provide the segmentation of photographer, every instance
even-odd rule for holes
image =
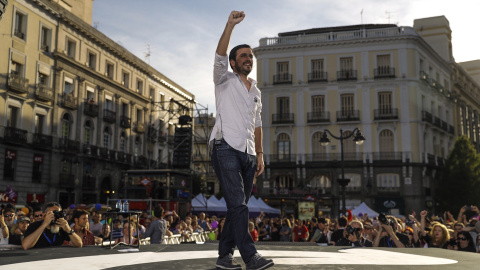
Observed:
[[[1,210],[0,211],[0,245],[4,244],[8,244],[9,238],[9,229],[5,222],[3,213],[3,209]]]
[[[369,240],[363,237],[363,225],[360,221],[356,220],[354,220],[350,222],[350,223],[345,229],[343,232],[344,234],[342,238],[335,243],[335,246],[341,246],[362,247],[372,247],[373,243]]]
[[[397,231],[399,225],[395,217],[383,214],[379,215],[380,226],[379,227],[378,233],[374,241],[373,247],[384,247],[401,248],[405,248],[408,244],[409,240],[408,236],[404,234]]]
[[[44,206],[44,214],[45,212],[44,220],[35,222],[30,225],[24,234],[24,238],[22,242],[22,246],[25,250],[33,248],[57,246],[61,246],[66,241],[71,241],[71,244],[76,247],[82,247],[82,241],[79,236],[75,234],[74,230],[69,227],[68,223],[65,219],[60,205],[54,201]]]

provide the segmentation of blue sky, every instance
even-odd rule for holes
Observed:
[[[214,53],[229,14],[233,10],[243,10],[247,17],[235,28],[231,41],[231,46],[246,43],[257,48],[261,37],[275,37],[280,32],[322,27],[360,24],[362,19],[360,13],[363,8],[363,23],[397,23],[403,26],[413,26],[413,19],[445,15],[449,21],[452,30],[453,50],[454,56],[457,62],[480,59],[480,36],[477,31],[480,0],[463,0],[454,2],[450,0],[349,0],[335,1],[327,0],[246,0],[240,1],[212,0],[95,0],[93,4],[93,21],[99,30],[196,96],[196,100],[203,106],[208,106],[209,112],[215,112],[214,91],[212,76]],[[146,60],[145,56],[150,46],[150,58]],[[255,68],[250,77],[256,78]]]

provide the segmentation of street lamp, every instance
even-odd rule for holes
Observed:
[[[343,131],[344,130],[340,129],[340,136],[336,136],[331,133],[328,129],[325,129],[323,134],[320,140],[321,146],[326,146],[330,143],[330,139],[328,138],[327,133],[332,137],[340,141],[341,165],[341,170],[342,178],[337,180],[338,184],[342,187],[342,212],[345,217],[346,215],[346,204],[345,200],[346,194],[346,187],[350,181],[350,179],[345,179],[344,166],[343,140],[348,139],[355,135],[353,141],[358,145],[362,145],[365,140],[365,138],[357,127],[348,135],[346,136],[343,135]]]

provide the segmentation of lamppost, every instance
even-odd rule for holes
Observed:
[[[362,145],[365,140],[365,138],[357,127],[348,135],[344,136],[342,128],[340,131],[340,136],[336,136],[331,133],[328,129],[325,129],[323,134],[320,140],[321,146],[326,146],[330,143],[330,139],[328,138],[327,133],[332,137],[340,141],[341,165],[341,170],[342,178],[337,180],[338,184],[342,187],[342,212],[345,217],[346,213],[346,187],[350,181],[350,179],[345,179],[344,166],[344,157],[343,144],[343,140],[348,139],[354,136],[353,141],[358,145]]]

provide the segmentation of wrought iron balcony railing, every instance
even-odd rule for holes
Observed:
[[[98,117],[99,113],[99,105],[90,103],[87,101],[85,102],[84,103],[84,114],[93,117]]]
[[[282,73],[284,74],[277,74],[273,76],[273,84],[291,84],[292,82],[292,74]]]
[[[8,86],[11,91],[21,94],[23,94],[27,93],[28,87],[28,79],[15,72],[11,72],[8,76]]]
[[[386,66],[382,67],[378,67],[375,69],[374,70],[374,77],[375,79],[386,78],[395,78],[395,68]]]
[[[281,113],[279,114],[272,114],[272,124],[293,124],[294,122],[294,114],[292,113]]]
[[[326,111],[321,111],[323,112],[308,112],[307,115],[307,123],[326,123],[330,122],[330,112]]]
[[[108,109],[104,109],[104,113],[103,117],[104,121],[111,123],[115,123],[116,119],[116,113],[113,111]]]
[[[48,85],[41,84],[37,84],[37,86],[35,92],[35,97],[39,100],[49,102],[53,100],[53,90],[52,88],[47,86]]]
[[[4,139],[7,143],[18,144],[22,145],[27,143],[27,134],[28,134],[27,130],[17,129],[19,128],[13,127],[7,127],[9,126],[5,127],[4,135]]]
[[[374,112],[374,120],[387,120],[398,119],[398,109],[396,108],[386,108],[382,109],[375,109]]]
[[[65,93],[61,95],[61,102],[62,106],[63,106],[70,109],[77,109],[77,101],[75,96],[71,93],[69,94]]]
[[[337,111],[337,122],[356,121],[360,121],[360,111],[358,110],[340,110],[342,111]]]
[[[326,72],[311,72],[313,73],[308,73],[308,82],[327,82],[328,80],[328,73]]]
[[[135,129],[134,129],[136,133],[140,133],[141,134],[145,133],[146,129],[146,124],[141,122],[135,122]]]
[[[337,81],[348,81],[357,80],[357,70],[339,70],[341,71],[337,71]]]
[[[131,121],[129,117],[122,115],[120,117],[120,126],[123,128],[131,128]]]
[[[39,134],[41,133],[35,133],[33,137],[32,145],[36,148],[48,149],[52,147],[53,137],[49,135]]]

